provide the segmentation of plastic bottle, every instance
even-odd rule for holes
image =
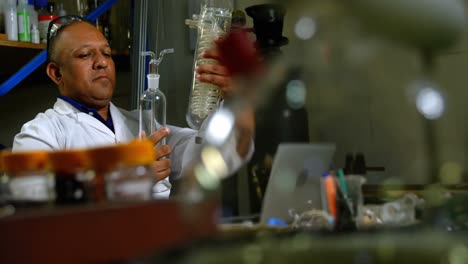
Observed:
[[[58,16],[54,14],[49,12],[48,7],[48,1],[46,0],[36,0],[36,6],[38,6],[38,11],[39,28],[38,26],[40,37],[41,43],[47,43],[47,34],[49,24],[53,19],[58,18]]]
[[[232,0],[204,0],[201,6],[201,10],[198,22],[198,28],[197,43],[194,56],[193,73],[192,86],[186,118],[188,125],[194,129],[199,129],[204,120],[213,112],[218,108],[221,98],[220,89],[216,85],[199,82],[196,78],[196,74],[195,68],[200,65],[207,64],[217,64],[215,60],[202,58],[202,53],[206,50],[211,48],[214,44],[213,40],[217,37],[226,34],[230,29],[233,7]]]
[[[34,4],[34,0],[28,0],[28,6],[30,21],[30,25],[31,33],[32,35],[32,31],[33,25],[36,25],[37,28],[38,24],[38,14],[36,10],[35,9]]]
[[[28,0],[19,0],[18,3],[17,9],[18,25],[18,37],[19,41],[26,42],[30,42],[31,40],[30,23],[30,15],[29,11]]]
[[[140,100],[139,113],[139,135],[142,136],[142,132],[146,132],[146,136],[150,135],[161,127],[166,126],[166,99],[164,93],[159,88],[159,82],[160,76],[158,73],[158,68],[163,59],[165,53],[173,53],[175,49],[165,49],[160,52],[158,59],[154,59],[155,55],[153,52],[142,52],[141,55],[146,56],[151,56],[151,59],[149,63],[149,73],[147,74],[148,84],[148,89],[143,94]],[[165,138],[159,144],[165,144]]]
[[[5,32],[6,32],[8,36],[8,40],[15,41],[19,40],[18,39],[18,24],[17,15],[16,0],[8,0],[6,5],[4,15],[5,13],[5,28],[6,28]]]
[[[31,42],[37,44],[41,43],[40,42],[40,38],[39,31],[36,24],[34,24],[32,25],[31,36]]]

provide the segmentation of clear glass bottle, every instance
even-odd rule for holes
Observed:
[[[35,151],[33,152],[28,152],[8,153],[3,156],[3,166],[8,178],[8,191],[9,193],[6,198],[8,203],[19,209],[24,208],[40,206],[51,204],[55,197],[53,178],[49,173],[47,168],[48,160],[48,153],[43,151]]]
[[[192,84],[190,93],[189,104],[186,116],[186,121],[191,128],[198,130],[205,119],[218,108],[221,98],[220,89],[215,85],[201,82],[196,79],[197,74],[195,70],[197,66],[207,64],[217,64],[216,60],[203,58],[201,53],[213,47],[215,38],[226,34],[230,29],[233,7],[232,0],[204,0],[201,5],[200,15],[198,22],[198,29],[197,42],[194,55],[193,74]]]
[[[49,167],[54,176],[55,183],[54,187],[55,191],[55,204],[60,205],[83,204],[89,201],[91,187],[93,179],[89,172],[89,159],[85,151],[75,150],[69,150],[65,151],[57,151],[49,153]]]
[[[121,145],[109,145],[107,146],[103,146],[92,148],[87,150],[87,154],[89,158],[90,166],[91,170],[94,174],[91,181],[88,192],[89,200],[94,203],[99,203],[107,201],[106,195],[105,180],[105,175],[116,168],[120,162],[119,147]]]
[[[146,136],[150,135],[161,127],[166,126],[166,99],[164,93],[159,88],[159,82],[160,76],[158,73],[158,68],[163,59],[165,53],[173,53],[175,49],[165,49],[160,52],[158,59],[155,59],[155,54],[152,52],[142,52],[141,56],[151,56],[147,77],[148,83],[148,87],[141,97],[139,108],[139,131],[140,139],[142,136],[142,132],[145,132]],[[166,140],[165,138],[158,144],[166,144]]]
[[[152,189],[155,183],[156,178],[153,170],[150,166],[155,159],[155,153],[152,142],[148,140],[136,140],[127,144],[119,145],[117,151],[120,158],[119,164],[112,170],[105,175],[106,194],[108,201],[144,201],[152,199]]]

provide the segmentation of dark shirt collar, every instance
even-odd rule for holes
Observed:
[[[73,106],[80,111],[89,115],[93,116],[105,125],[113,132],[115,133],[114,128],[114,126],[112,118],[110,111],[110,107],[109,106],[108,119],[104,120],[100,114],[95,110],[97,109],[90,108],[86,106],[81,103],[74,100],[68,97],[61,95],[57,97],[67,102]]]

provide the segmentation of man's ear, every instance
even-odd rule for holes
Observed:
[[[46,68],[46,72],[49,77],[52,81],[58,85],[62,81],[62,77],[59,66],[57,63],[53,62],[49,62]]]

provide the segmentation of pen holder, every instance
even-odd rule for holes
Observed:
[[[362,217],[362,215],[364,202],[362,190],[362,186],[366,181],[365,177],[358,175],[347,175],[345,178],[347,186],[347,192],[348,190],[347,199],[349,205],[352,217],[356,223],[358,227]]]

